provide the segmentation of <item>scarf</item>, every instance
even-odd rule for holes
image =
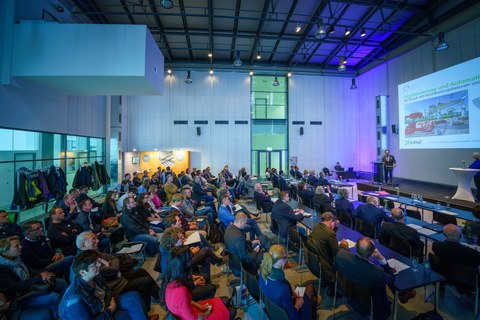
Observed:
[[[3,265],[11,269],[20,279],[22,281],[28,280],[30,276],[28,270],[24,263],[21,261],[20,257],[17,257],[13,260],[8,259],[3,257],[4,256],[0,256],[0,265]]]
[[[285,279],[285,274],[283,270],[284,269],[272,268],[272,272],[268,277],[268,279],[270,279],[274,281],[278,280],[282,280]]]

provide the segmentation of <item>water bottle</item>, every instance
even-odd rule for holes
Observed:
[[[431,275],[431,268],[429,258],[426,258],[424,265],[424,274],[427,278],[428,277]]]
[[[314,222],[315,223],[317,219],[317,214],[315,209],[314,209],[312,214],[312,218]]]
[[[400,197],[400,191],[398,185],[396,188],[395,186],[396,192],[397,197]]]

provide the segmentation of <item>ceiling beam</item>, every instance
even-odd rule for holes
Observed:
[[[124,10],[128,17],[131,24],[136,24],[136,23],[125,1],[126,0],[120,0],[122,6]]]
[[[231,49],[230,60],[233,60],[234,58],[234,53],[236,46],[237,35],[238,29],[238,21],[237,17],[239,17],[240,13],[241,4],[241,0],[236,0],[235,15],[233,30],[233,32],[231,44]]]
[[[339,3],[347,3],[352,5],[356,5],[369,7],[373,7],[377,9],[383,8],[396,9],[413,12],[423,12],[428,6],[419,5],[410,3],[411,4],[402,4],[399,8],[399,3],[395,1],[386,1],[382,4],[378,4],[378,1],[366,0],[332,0],[332,2]]]
[[[191,61],[192,60],[194,59],[193,52],[191,49],[192,45],[191,46],[191,42],[188,25],[187,18],[185,14],[185,9],[184,2],[183,0],[179,0],[179,4],[180,10],[182,14],[182,18],[183,28],[185,31],[185,36],[189,53],[189,57]]]
[[[265,0],[263,9],[261,14],[261,18],[257,29],[255,38],[254,43],[252,47],[252,52],[249,59],[250,63],[252,63],[255,57],[255,51],[257,51],[260,40],[260,35],[262,31],[265,20],[265,18],[268,12],[268,8],[271,0]]]
[[[214,52],[214,48],[213,31],[213,4],[213,0],[208,0],[208,12],[209,30],[209,49],[213,52]]]
[[[269,63],[271,62],[278,48],[281,39],[285,33],[286,29],[298,3],[298,0],[294,0],[290,8],[284,23],[283,24],[282,28],[279,34],[279,40],[276,40],[275,44],[269,57],[268,62]]]
[[[164,45],[167,52],[167,60],[171,61],[173,59],[173,55],[165,35],[163,32],[163,28],[164,29],[159,17],[157,8],[155,3],[154,0],[148,0],[150,9],[155,15],[154,14],[155,23],[157,27],[160,34],[161,40],[161,44],[163,47]]]

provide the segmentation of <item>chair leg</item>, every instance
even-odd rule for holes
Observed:
[[[479,318],[478,311],[478,304],[479,292],[479,288],[477,284],[475,291],[475,299],[474,314],[474,318],[477,319]]]

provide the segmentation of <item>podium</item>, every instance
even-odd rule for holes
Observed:
[[[457,190],[455,194],[452,199],[469,201],[470,202],[475,202],[475,199],[471,191],[471,181],[474,176],[480,171],[480,169],[475,169],[453,168],[448,168],[455,174],[457,181]]]
[[[382,162],[373,162],[373,170],[374,174],[373,178],[374,182],[383,183],[384,181],[384,166]]]

